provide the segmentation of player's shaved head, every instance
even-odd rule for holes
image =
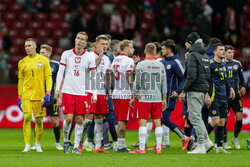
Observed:
[[[35,43],[36,45],[36,43],[35,39],[31,38],[29,38],[24,41],[26,42],[30,42],[30,41]]]
[[[148,43],[145,47],[145,51],[146,55],[152,55],[156,54],[156,47],[154,43]]]

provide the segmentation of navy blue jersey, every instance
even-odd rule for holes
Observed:
[[[50,64],[52,75],[52,81],[53,83],[52,84],[51,97],[55,97],[54,96],[56,84],[57,73],[59,69],[59,62],[58,62],[54,60],[50,60]]]
[[[115,57],[115,56],[111,54],[106,52],[106,53],[103,54],[105,55],[109,58],[111,65],[113,61]]]
[[[241,63],[238,61],[233,59],[231,62],[226,62],[226,65],[228,73],[228,81],[234,90],[235,92],[235,97],[238,98],[241,96],[240,93],[240,86],[245,87],[246,87],[246,84],[243,76],[243,72]]]
[[[211,98],[212,102],[215,98],[218,102],[227,102],[228,99],[227,94],[227,90],[231,87],[228,82],[227,79],[228,79],[227,74],[226,63],[224,62],[218,63],[213,59],[211,59],[210,62],[211,76],[210,85],[210,89],[209,94]]]
[[[170,98],[172,92],[175,91],[179,94],[181,93],[184,82],[184,69],[183,65],[180,60],[179,56],[177,54],[173,55],[175,56],[167,57],[159,62],[162,62],[165,67],[166,72],[167,84],[167,109],[174,110],[177,100],[177,98]]]

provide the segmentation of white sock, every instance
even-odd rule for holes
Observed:
[[[115,124],[116,133],[118,128],[118,123],[116,126]]]
[[[71,124],[69,123],[68,125],[65,119],[64,121],[63,124],[63,134],[64,142],[67,142],[68,140],[69,131],[70,127]]]
[[[92,121],[93,120],[85,119],[83,122],[83,133],[82,137],[84,138],[84,136],[85,136],[89,126],[91,125]]]
[[[82,135],[83,131],[83,125],[77,124],[76,122],[75,127],[75,135],[74,144],[74,148],[78,148]]]
[[[118,138],[118,149],[121,149],[125,147],[123,146],[126,146],[125,142],[125,138]]]
[[[151,122],[147,122],[146,125],[147,130],[146,139],[146,144],[147,142],[152,129],[153,123]]]
[[[170,145],[169,132],[170,131],[168,127],[165,125],[162,126],[163,132],[163,145]]]
[[[95,119],[95,131],[96,129],[95,138],[95,149],[97,149],[101,148],[101,142],[103,138],[103,119]]]
[[[147,131],[147,127],[139,127],[139,149],[141,150],[145,150],[146,141]]]
[[[156,149],[160,149],[159,148],[161,149],[162,138],[162,134],[163,132],[162,127],[156,127],[155,130],[156,144]]]

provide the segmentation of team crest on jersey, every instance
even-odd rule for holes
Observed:
[[[216,115],[216,110],[213,110],[212,113],[214,115]]]
[[[37,66],[40,68],[42,68],[43,64],[43,62],[37,62]]]
[[[51,68],[51,72],[53,72],[53,68]]]
[[[223,70],[226,71],[226,69],[227,68],[223,67]]]
[[[213,71],[218,71],[218,68],[217,68]]]
[[[81,57],[75,57],[75,63],[80,63],[81,61]]]
[[[232,69],[232,66],[229,66],[228,69]]]
[[[167,65],[167,69],[171,69],[171,65]]]
[[[236,65],[234,65],[233,68],[236,69],[239,67]]]

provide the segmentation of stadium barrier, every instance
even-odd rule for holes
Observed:
[[[0,93],[1,91],[0,98],[0,128],[22,128],[23,122],[23,114],[19,109],[17,103],[18,105],[17,94],[17,86],[0,86]],[[245,97],[244,97],[242,102],[243,104],[243,123],[242,130],[246,131],[250,131],[250,93]],[[178,100],[175,111],[172,112],[171,118],[172,122],[173,120],[182,130],[184,126],[184,120],[182,115],[183,107],[182,103]],[[130,115],[130,119],[127,126],[127,129],[138,129],[139,125],[138,118],[137,120],[136,115],[133,111],[133,114]],[[230,131],[234,129],[234,125],[235,119],[234,113],[230,110],[229,114],[227,127]],[[52,128],[52,125],[50,120],[48,116],[44,117],[44,128]],[[34,127],[35,121],[33,117],[32,122],[32,127]],[[62,125],[62,116],[60,116],[60,122]]]

